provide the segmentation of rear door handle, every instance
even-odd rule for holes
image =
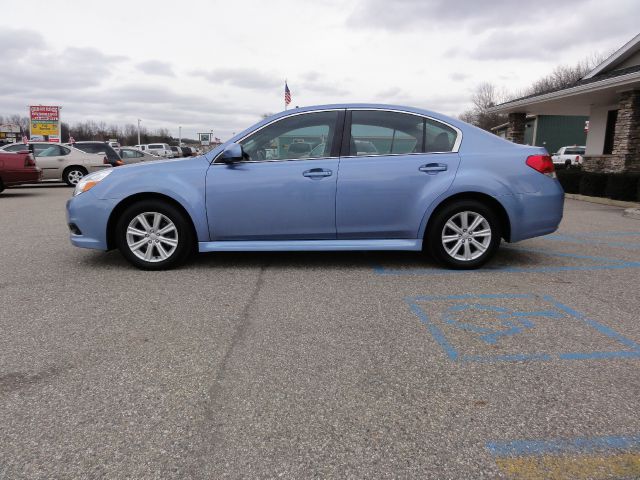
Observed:
[[[426,164],[419,167],[419,171],[429,174],[435,174],[439,172],[446,171],[448,167],[447,166],[446,164],[434,163],[428,163],[430,164]]]
[[[303,172],[303,176],[310,178],[317,178],[328,177],[332,175],[332,171],[327,169],[318,168],[314,168]]]

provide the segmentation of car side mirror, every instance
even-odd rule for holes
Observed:
[[[243,160],[245,155],[242,146],[236,143],[232,143],[225,148],[221,154],[221,158],[224,163],[229,164],[239,162]]]

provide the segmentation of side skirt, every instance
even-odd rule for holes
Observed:
[[[422,247],[422,239],[392,239],[388,240],[288,240],[266,241],[233,241],[199,242],[199,252],[244,251],[334,251],[395,250],[420,251]]]

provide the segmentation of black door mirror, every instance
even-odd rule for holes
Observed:
[[[232,143],[225,148],[221,154],[221,158],[224,163],[229,164],[242,161],[244,158],[244,152],[242,146],[236,143]]]

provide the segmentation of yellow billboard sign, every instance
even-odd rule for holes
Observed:
[[[39,105],[37,106],[30,106],[30,132],[31,136],[55,136],[59,135],[60,120],[59,115],[60,106],[47,106]]]

